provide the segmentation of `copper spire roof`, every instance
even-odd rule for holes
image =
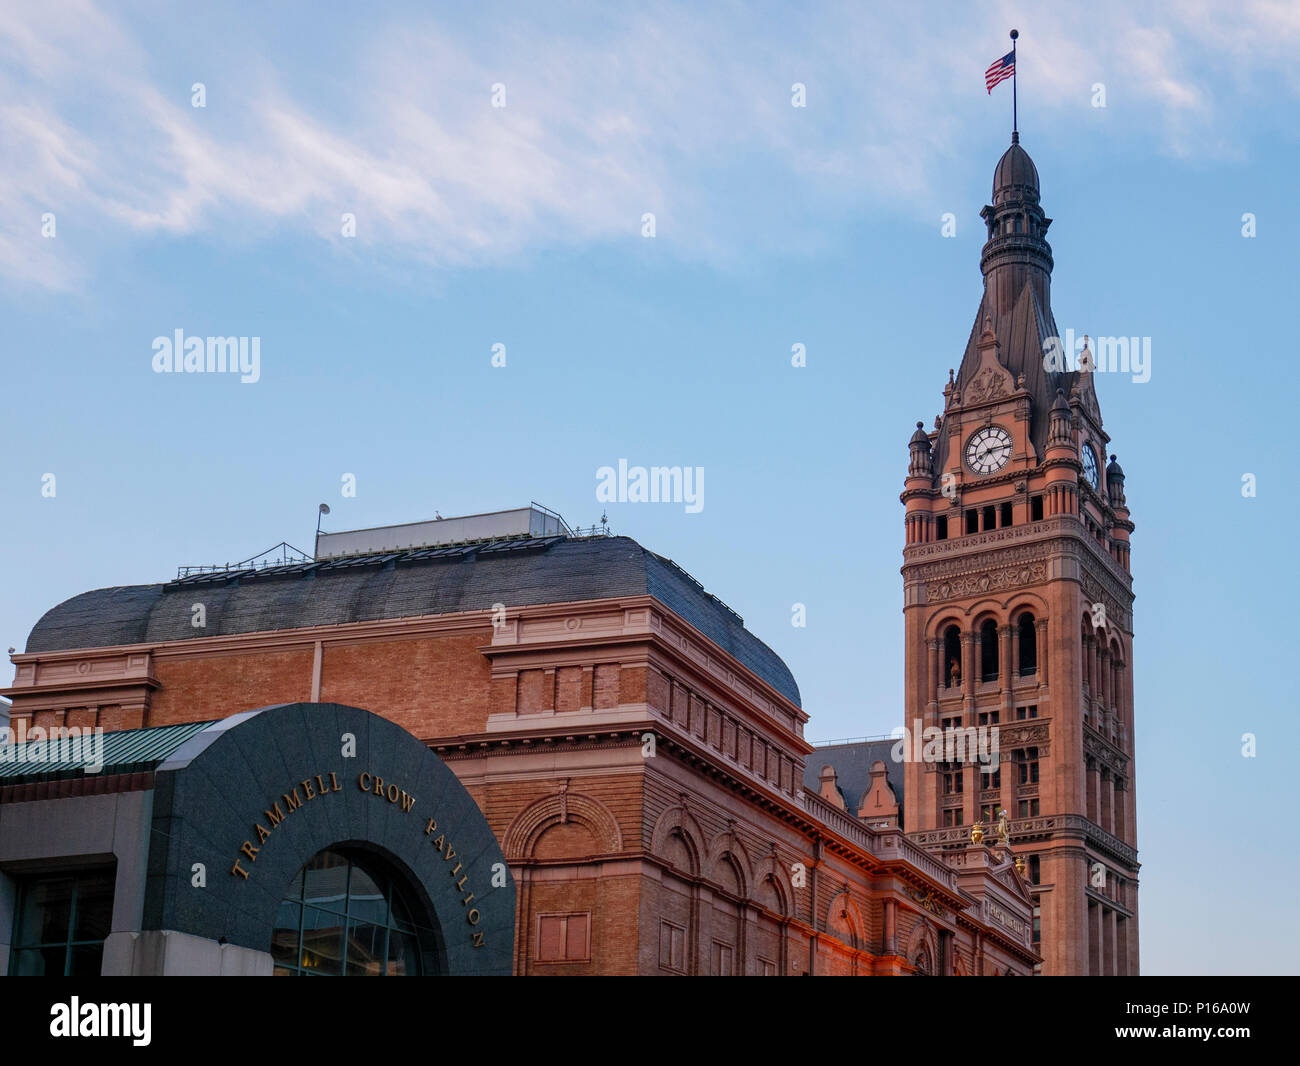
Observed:
[[[1002,156],[995,169],[993,181],[993,203],[996,207],[1005,200],[1015,198],[1024,198],[1030,193],[1037,200],[1040,187],[1038,173],[1030,155],[1018,144],[1018,134],[1013,134],[1013,143]]]

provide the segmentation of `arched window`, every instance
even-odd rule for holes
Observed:
[[[1036,675],[1037,671],[1037,652],[1036,621],[1032,613],[1026,612],[1020,616],[1018,629],[1019,653],[1019,676],[1028,677]]]
[[[377,855],[355,849],[333,848],[319,852],[296,874],[279,909],[271,946],[275,976],[418,976],[440,972],[441,936],[436,920],[419,902],[403,876]]]
[[[945,685],[951,687],[959,687],[961,682],[962,664],[961,655],[960,632],[956,625],[950,625],[944,630],[943,649],[942,674]]]
[[[994,620],[990,619],[984,622],[980,628],[981,680],[986,682],[997,680],[999,672],[998,661],[998,634],[997,625]]]

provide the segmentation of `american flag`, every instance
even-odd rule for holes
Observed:
[[[1014,50],[990,64],[985,73],[986,87],[989,94],[991,94],[992,88],[1001,82],[1013,76],[1015,69],[1015,54]]]

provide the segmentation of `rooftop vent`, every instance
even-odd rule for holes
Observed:
[[[559,514],[534,502],[529,507],[502,511],[349,531],[316,534],[315,560],[319,561],[341,557],[425,548],[470,542],[520,538],[533,538],[570,534],[571,530]]]

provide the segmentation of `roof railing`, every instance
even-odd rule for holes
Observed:
[[[848,744],[887,741],[897,741],[899,737],[890,734],[877,736],[846,738],[813,742],[813,747],[818,748]]]
[[[313,562],[312,556],[283,541],[278,544],[254,556],[239,562],[196,566],[179,566],[177,572],[177,579],[203,574],[267,568]]]

